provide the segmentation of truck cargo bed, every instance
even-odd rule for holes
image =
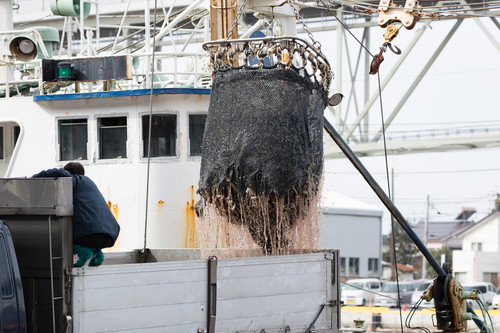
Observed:
[[[337,282],[334,278],[334,252],[282,256],[220,259],[216,261],[216,301],[211,305],[216,307],[216,311],[209,310],[209,265],[206,260],[198,260],[136,264],[105,265],[100,267],[72,268],[72,312],[75,332],[207,332],[207,322],[208,310],[215,314],[215,332],[304,332],[319,314],[314,326],[317,332],[336,332],[338,311],[330,306],[337,297]]]

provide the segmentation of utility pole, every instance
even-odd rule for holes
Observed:
[[[395,222],[393,215],[391,213],[391,220],[392,234],[391,243],[392,245],[390,249],[391,258],[391,280],[395,280],[396,278],[397,270],[397,266],[395,248],[396,244],[394,243],[397,241],[396,236],[396,231],[397,225]],[[395,169],[391,168],[391,185],[390,196],[393,203],[394,203],[395,194],[394,191],[394,170]]]
[[[428,231],[429,215],[430,201],[430,197],[431,196],[427,195],[427,201],[426,214],[426,218],[424,224],[424,243],[427,248],[428,236]],[[423,257],[422,258],[422,279],[425,279],[426,277],[426,264],[427,264]]]

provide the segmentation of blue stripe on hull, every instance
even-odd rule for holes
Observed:
[[[149,89],[139,89],[135,90],[115,91],[102,92],[63,94],[45,95],[41,95],[33,96],[33,101],[44,101],[67,100],[89,99],[102,98],[118,97],[131,96],[138,96],[149,95],[152,91]],[[154,95],[169,94],[194,94],[209,95],[211,91],[210,89],[200,88],[160,88],[152,90]]]

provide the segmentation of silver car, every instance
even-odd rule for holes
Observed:
[[[462,286],[465,291],[469,291],[476,290],[477,293],[482,302],[486,305],[487,308],[493,304],[493,299],[497,292],[496,288],[492,283],[484,282],[478,282],[474,283],[463,283]],[[471,302],[474,307],[476,302]]]
[[[411,304],[414,305],[418,302],[421,297],[423,293],[429,286],[433,281],[434,280],[423,280],[414,291],[412,295]],[[432,300],[429,302],[425,300],[422,300],[421,304],[420,302],[420,307],[429,308],[434,307],[434,301]]]
[[[401,298],[401,303],[398,302],[398,286],[396,282],[391,282],[384,284],[382,288],[380,293],[375,296],[375,306],[396,307],[403,304],[410,304],[413,292],[416,288],[415,282],[405,282],[399,282],[399,295]]]

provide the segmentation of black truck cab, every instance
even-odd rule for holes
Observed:
[[[72,266],[72,216],[73,212],[72,197],[72,178],[0,178],[0,333],[22,332],[31,333],[56,333],[70,332],[68,322],[71,317],[69,306],[71,285],[69,270]]]
[[[11,234],[6,222],[0,220],[0,332],[6,333],[21,332],[26,332],[26,316],[21,278]]]

